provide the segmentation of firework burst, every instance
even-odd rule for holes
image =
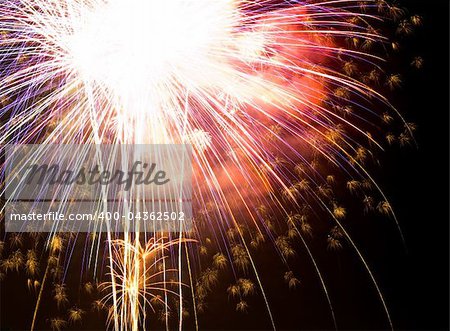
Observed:
[[[328,238],[329,248],[340,248],[344,237],[355,250],[371,277],[390,321],[386,304],[370,269],[342,223],[346,213],[331,190],[335,176],[324,174],[331,168],[349,178],[347,188],[353,192],[373,186],[381,198],[378,208],[382,213],[395,217],[388,201],[363,165],[383,145],[377,132],[381,122],[389,122],[398,115],[386,98],[374,88],[382,74],[383,54],[371,50],[376,47],[382,50],[391,42],[375,27],[388,12],[392,18],[403,14],[384,1],[307,1],[173,0],[169,1],[121,0],[4,0],[0,5],[0,61],[0,99],[2,103],[2,143],[153,144],[193,144],[197,211],[194,233],[190,234],[202,243],[206,232],[212,232],[228,259],[222,253],[219,267],[231,260],[236,268],[254,273],[275,326],[250,249],[270,238],[284,262],[292,255],[291,239],[299,237],[313,261],[333,313],[331,302],[320,272],[306,241],[312,229],[306,215],[317,210],[325,211],[334,224]],[[161,287],[167,292],[165,276],[169,269],[151,272],[158,260],[147,263],[147,258],[173,247],[173,241],[160,243],[161,233],[149,233],[150,239],[142,247],[139,239],[125,234],[123,240],[115,242],[117,234],[108,232],[110,278],[107,299],[113,303],[109,321],[115,329],[139,329],[145,324],[146,308],[151,307],[151,299]],[[268,214],[287,215],[287,223],[273,224]],[[248,293],[248,283],[242,280],[231,293]],[[206,295],[193,291],[194,306],[201,307]],[[393,88],[401,83],[399,75],[387,77],[387,85]],[[286,282],[293,288],[299,283],[292,273],[286,273]],[[412,128],[406,124],[402,140],[409,142]],[[375,208],[371,197],[365,196],[364,201],[368,211]],[[274,238],[274,227],[286,228],[287,233]],[[245,227],[255,229],[250,239],[244,237]],[[405,32],[420,19],[400,25]],[[246,311],[246,301],[240,301],[237,310]],[[164,281],[152,282],[162,274]]]

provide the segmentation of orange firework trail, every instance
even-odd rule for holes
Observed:
[[[308,225],[303,219],[291,215],[288,205],[300,209],[306,204],[326,210],[336,223],[337,232],[351,243],[371,277],[390,321],[389,314],[381,292],[363,257],[341,224],[346,211],[334,201],[330,206],[327,184],[333,179],[308,175],[309,171],[319,174],[319,169],[306,160],[311,156],[320,156],[351,178],[356,178],[378,188],[362,165],[372,149],[382,149],[382,144],[367,131],[367,127],[380,118],[387,120],[386,108],[397,114],[387,100],[368,84],[377,80],[376,71],[369,71],[365,80],[357,78],[356,72],[382,66],[383,57],[369,52],[369,45],[386,45],[389,41],[372,26],[382,22],[381,16],[369,12],[384,13],[394,8],[384,1],[366,0],[303,1],[177,0],[161,1],[127,0],[5,0],[0,3],[0,99],[3,103],[1,143],[118,144],[192,144],[194,148],[194,179],[196,183],[197,210],[219,238],[227,238],[227,229],[235,229],[237,239],[256,276],[272,322],[275,326],[260,278],[241,229],[244,223],[257,229],[259,238],[271,232],[270,226],[261,220],[267,211],[260,208],[261,204],[288,216],[310,255],[321,281],[334,318],[333,308],[320,272],[304,238]],[[160,274],[148,275],[144,255],[157,248],[164,233],[146,233],[134,238],[126,232],[119,248],[114,244],[118,235],[110,230],[108,234],[110,255],[111,280],[108,297],[114,304],[111,325],[116,330],[137,330],[145,327],[145,303],[155,294],[150,279]],[[276,248],[285,260],[285,240],[275,241]],[[385,205],[379,207],[395,218],[387,200],[381,192]],[[199,224],[192,235],[201,241],[203,229]],[[178,281],[181,285],[182,256],[180,244]],[[139,241],[151,237],[143,250]],[[95,262],[97,249],[92,248],[91,258]],[[348,47],[349,43],[361,45],[358,49]],[[187,247],[181,234],[177,241]],[[160,244],[165,249],[174,242]],[[312,190],[313,183],[322,189]]]
[[[138,240],[117,240],[113,242],[113,265],[111,268],[111,277],[112,281],[102,284],[103,290],[109,292],[102,301],[112,303],[108,317],[109,323],[114,324],[115,329],[124,329],[139,330],[141,325],[145,325],[146,314],[145,313],[147,308],[154,310],[153,305],[163,304],[167,306],[166,302],[161,298],[161,294],[171,293],[177,295],[177,287],[179,283],[175,281],[164,281],[165,274],[176,273],[177,269],[168,269],[158,270],[157,266],[166,258],[165,253],[171,245],[182,244],[177,240],[165,242],[163,237],[157,241],[152,237],[143,248]],[[169,289],[170,286],[176,290]]]

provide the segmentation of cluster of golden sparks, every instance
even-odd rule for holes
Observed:
[[[354,178],[364,178],[376,186],[363,166],[364,143],[382,150],[381,144],[359,123],[372,120],[377,107],[395,111],[383,96],[352,74],[352,65],[376,67],[382,64],[382,58],[367,51],[346,47],[349,41],[382,45],[390,42],[370,25],[382,20],[364,10],[390,5],[384,1],[328,0],[313,1],[171,0],[2,0],[0,6],[0,99],[2,103],[2,130],[1,143],[84,144],[192,144],[194,148],[194,177],[200,209],[210,211],[206,221],[219,234],[230,227],[241,228],[236,208],[261,235],[267,230],[255,209],[263,203],[288,215],[287,205],[299,207],[312,197],[327,211],[353,246],[365,265],[364,259],[340,222],[345,210],[327,206],[320,195],[310,192],[305,199],[301,192],[312,178],[292,183],[289,165],[301,164],[307,155],[318,154]],[[152,297],[167,302],[155,292],[182,296],[181,271],[181,243],[187,243],[182,234],[132,232],[121,235],[110,231],[108,235],[110,275],[111,281],[105,284],[105,302],[112,302],[108,325],[116,330],[140,330],[145,328],[146,311],[152,307]],[[180,243],[178,268],[157,270],[169,248]],[[340,105],[351,104],[353,117],[338,112]],[[187,236],[201,240],[201,233],[195,231]],[[346,58],[346,73],[337,69]],[[165,277],[172,272],[178,279],[172,282]],[[262,284],[256,275],[267,305]],[[285,200],[277,195],[282,190]],[[182,328],[181,312],[178,328]],[[367,267],[377,289],[378,285]],[[250,256],[245,241],[243,247]],[[384,208],[392,214],[388,204]]]

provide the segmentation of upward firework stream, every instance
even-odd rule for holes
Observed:
[[[230,228],[236,229],[239,245],[250,260],[274,326],[269,304],[242,231],[244,223],[255,228],[261,237],[270,232],[270,227],[262,221],[260,205],[265,204],[271,209],[289,215],[290,205],[300,209],[306,204],[326,210],[334,220],[338,233],[349,241],[367,268],[389,318],[383,296],[364,259],[340,222],[346,211],[334,201],[328,205],[326,187],[322,195],[311,189],[312,184],[326,183],[322,176],[308,175],[308,157],[318,155],[351,178],[364,179],[371,185],[377,187],[363,166],[363,161],[371,151],[367,148],[382,149],[381,145],[366,129],[381,116],[375,109],[395,111],[383,96],[356,77],[356,70],[371,70],[384,63],[380,56],[370,53],[368,45],[387,45],[388,41],[373,26],[382,19],[370,13],[392,9],[385,1],[343,1],[145,0],[2,0],[0,6],[0,99],[2,103],[2,143],[157,144],[193,144],[195,176],[198,210],[207,210],[209,214],[203,217],[219,239]],[[161,257],[160,252],[176,243],[185,243],[181,235],[164,242],[165,233],[126,233],[118,245],[118,235],[109,230],[111,279],[108,298],[115,303],[110,326],[118,330],[145,329],[146,303],[153,290],[151,268],[146,266],[146,253]],[[293,227],[302,238],[307,226],[302,221]],[[284,260],[283,240],[277,240],[275,246]],[[181,285],[181,245],[179,252],[178,281]],[[202,240],[201,226],[191,236]],[[377,81],[376,71],[372,71],[367,80]],[[393,214],[386,200],[384,211]],[[364,45],[356,50],[349,43]],[[303,180],[292,181],[297,173]],[[182,328],[181,313],[178,327]],[[183,296],[180,284],[178,295]]]

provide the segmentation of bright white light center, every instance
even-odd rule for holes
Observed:
[[[122,97],[129,97],[132,91],[142,93],[142,89],[163,88],[175,76],[190,80],[189,75],[194,75],[198,64],[211,62],[211,50],[220,48],[219,43],[226,39],[226,34],[230,32],[233,12],[231,0],[109,0],[105,1],[96,0],[82,12],[75,15],[75,30],[68,42],[69,52],[74,65],[86,80],[102,84],[112,89]]]

